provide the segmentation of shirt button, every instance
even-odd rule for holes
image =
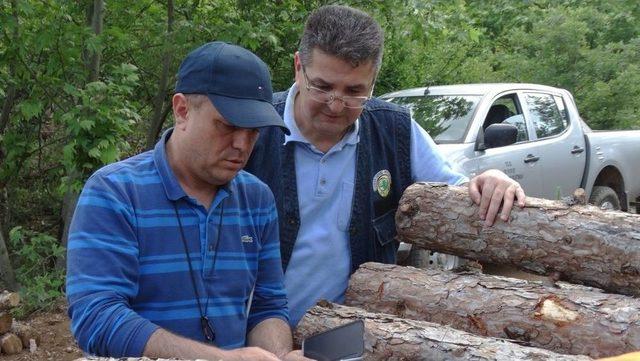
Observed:
[[[324,158],[320,160],[320,163],[324,164],[325,162],[326,164],[326,160]]]
[[[326,180],[325,179],[321,179],[320,182],[321,185],[325,185],[326,184]]]

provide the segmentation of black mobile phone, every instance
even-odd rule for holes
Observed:
[[[364,323],[361,319],[327,330],[304,339],[302,343],[303,356],[315,359],[319,361],[334,361],[347,360],[354,361],[361,360],[364,352]]]

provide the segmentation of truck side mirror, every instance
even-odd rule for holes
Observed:
[[[518,131],[517,127],[511,124],[505,123],[497,123],[489,126],[484,130],[483,138],[484,142],[483,146],[481,150],[506,146],[516,143],[517,139]]]

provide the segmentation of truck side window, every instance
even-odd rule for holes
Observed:
[[[522,114],[516,114],[504,120],[503,123],[513,124],[518,129],[517,138],[516,142],[520,142],[528,140],[528,137],[526,128],[526,124],[524,118]]]
[[[568,127],[568,121],[561,113],[554,98],[550,94],[532,93],[527,93],[525,97],[529,112],[530,118],[532,120],[536,133],[538,139],[544,138],[560,134]]]
[[[564,121],[565,121],[568,125],[569,121],[568,111],[562,98],[562,97],[556,95],[555,97],[554,95],[555,100],[561,115]]]
[[[518,129],[517,142],[528,141],[528,137],[525,120],[521,113],[519,104],[515,95],[516,94],[509,94],[495,100],[489,110],[483,124],[483,129],[486,129],[489,125],[499,123],[506,123],[514,125]]]

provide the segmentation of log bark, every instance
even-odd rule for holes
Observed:
[[[7,333],[0,337],[0,348],[4,354],[11,355],[21,352],[23,348],[21,340],[15,335],[11,333]]]
[[[13,319],[11,315],[8,311],[0,311],[0,335],[1,335],[11,330],[12,322]]]
[[[173,359],[157,358],[151,359],[147,357],[123,357],[119,358],[111,357],[106,357],[90,356],[88,357],[84,357],[73,360],[74,361],[194,361],[192,360],[183,360]],[[197,361],[205,361],[203,360],[194,360]]]
[[[561,355],[550,351],[518,345],[504,340],[478,336],[434,323],[397,318],[391,315],[371,313],[354,307],[342,306],[321,301],[318,305],[309,310],[303,318],[295,331],[294,338],[299,341],[314,334],[361,318],[365,324],[365,360],[505,360],[592,360],[586,356]]]
[[[14,292],[3,291],[0,295],[0,311],[2,310],[6,310],[18,306],[20,302],[20,297],[18,293]]]
[[[11,327],[11,332],[18,336],[22,342],[23,348],[27,349],[31,347],[30,342],[31,339],[35,341],[36,345],[40,345],[40,336],[36,330],[32,327],[26,324],[16,321],[14,321]]]
[[[416,183],[408,188],[402,196],[396,217],[396,222],[399,240],[427,249],[490,263],[510,264],[526,271],[541,274],[558,273],[562,280],[602,288],[610,292],[640,296],[640,216],[616,211],[604,211],[594,206],[572,205],[571,199],[566,202],[529,198],[524,209],[514,206],[508,223],[499,221],[491,227],[484,227],[478,215],[478,207],[472,204],[466,188],[438,184]]]
[[[525,344],[564,354],[588,355],[592,357],[602,357],[640,350],[640,300],[627,296],[608,294],[584,286],[566,285],[565,289],[546,286],[541,283],[502,277],[479,274],[461,274],[435,269],[421,269],[373,263],[365,263],[351,277],[346,296],[346,304],[371,311],[392,314],[398,317],[438,323],[476,334],[519,341]]]

